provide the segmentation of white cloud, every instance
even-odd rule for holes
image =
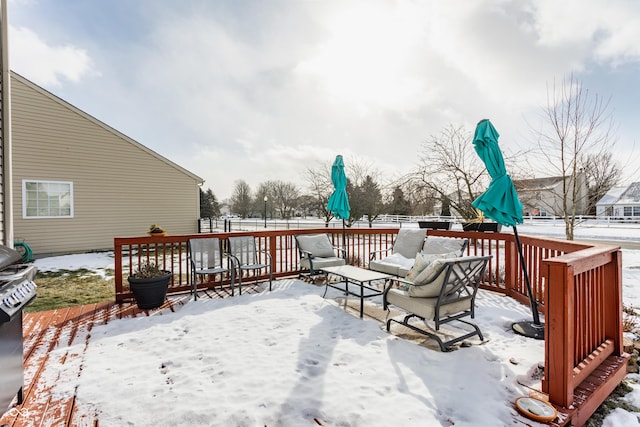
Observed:
[[[616,1],[596,0],[585,1],[579,0],[558,1],[550,0],[532,1],[532,9],[535,14],[536,30],[539,37],[539,44],[547,46],[572,46],[576,49],[582,51],[587,58],[603,62],[611,61],[613,66],[626,62],[637,62],[640,58],[640,47],[637,42],[640,37],[640,19],[637,2],[630,0],[620,0]]]
[[[639,59],[640,13],[630,0],[581,2],[484,0],[473,2],[354,0],[339,2],[288,2],[254,3],[252,8],[232,1],[207,4],[185,1],[179,8],[169,1],[155,0],[141,17],[133,7],[126,22],[94,23],[118,28],[118,42],[104,43],[93,34],[109,34],[109,28],[96,28],[78,35],[50,20],[46,24],[56,30],[35,34],[25,22],[10,36],[13,69],[55,92],[87,111],[204,178],[220,199],[229,196],[235,180],[243,178],[253,186],[267,179],[281,179],[303,185],[304,169],[333,160],[338,153],[372,163],[390,178],[414,167],[421,142],[451,123],[472,129],[480,118],[491,118],[501,134],[503,146],[523,146],[528,122],[536,122],[533,113],[546,103],[546,84],[572,73],[591,73],[594,62],[609,70]],[[64,40],[80,40],[93,47],[90,53],[76,46],[60,46],[47,40],[44,34],[55,34]],[[100,64],[101,79],[91,79],[93,62]],[[607,97],[607,81],[592,90]],[[83,9],[68,9],[65,13],[77,13],[78,23],[83,21]],[[128,28],[140,21],[145,25]],[[136,32],[130,41],[125,35]]]
[[[38,84],[46,86],[60,86],[66,80],[76,83],[84,76],[91,71],[91,59],[85,50],[72,46],[53,46],[46,43],[40,36],[30,29],[23,27],[15,28],[9,25],[10,57],[10,65],[13,70],[28,70],[30,79]]]

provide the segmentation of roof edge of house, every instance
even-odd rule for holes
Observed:
[[[56,102],[62,105],[96,124],[130,143],[135,146],[160,160],[190,177],[200,185],[204,184],[204,179],[158,153],[133,139],[125,134],[112,127],[93,116],[45,89],[21,75],[12,70],[10,72],[12,78],[15,78],[25,84]]]

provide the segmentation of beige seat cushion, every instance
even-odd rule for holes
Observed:
[[[333,257],[321,258],[313,258],[313,266],[314,270],[323,269],[321,268],[329,267],[345,265],[346,261],[342,258],[331,256]],[[310,269],[310,263],[308,258],[302,258],[300,261],[300,265],[302,269]]]
[[[406,258],[402,255],[398,253],[395,253],[380,260],[372,260],[369,264],[369,269],[401,277],[404,277],[414,264],[414,258]]]
[[[406,311],[417,315],[425,319],[433,320],[435,315],[435,309],[438,298],[432,298],[414,297],[410,296],[408,291],[393,288],[387,294],[387,302]],[[439,316],[441,318],[467,310],[471,309],[471,297],[461,299],[457,299],[451,303],[444,302],[440,306],[440,311]]]

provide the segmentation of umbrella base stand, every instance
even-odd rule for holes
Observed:
[[[516,333],[523,336],[540,340],[544,340],[544,323],[537,324],[532,321],[520,321],[512,324],[512,330]]]

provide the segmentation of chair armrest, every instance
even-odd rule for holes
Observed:
[[[300,250],[300,254],[301,258],[307,258],[311,259],[313,258],[313,254],[311,252],[303,250]]]
[[[240,261],[239,260],[236,256],[229,253],[227,253],[223,255],[223,262],[225,257],[226,258],[228,263],[230,262],[234,269],[235,267],[240,265]]]
[[[272,263],[272,257],[269,252],[265,250],[266,251],[259,251],[257,252],[262,253],[268,258],[269,262],[269,265],[273,264]]]
[[[386,254],[391,251],[392,251],[393,247],[391,245],[389,248],[381,250],[370,252],[370,256],[369,261],[375,260],[376,259],[376,255],[379,254],[385,253]]]
[[[414,283],[409,280],[405,278],[399,277],[392,277],[386,280],[385,287],[382,293],[383,297],[383,310],[387,310],[388,308],[387,296],[389,292],[394,286],[394,285],[399,284],[411,285]]]

